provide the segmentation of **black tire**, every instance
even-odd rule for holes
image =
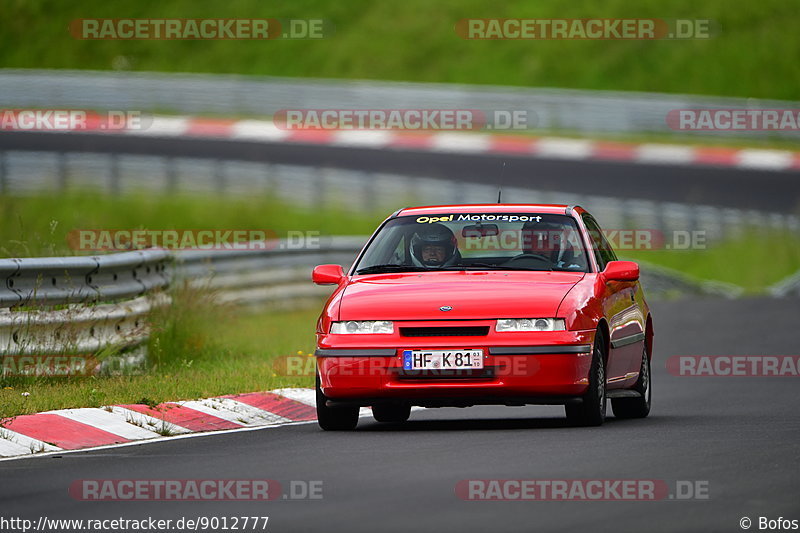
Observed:
[[[372,407],[373,416],[377,422],[396,423],[401,423],[406,421],[410,418],[411,404],[377,404]]]
[[[353,430],[357,426],[359,415],[359,406],[328,407],[326,404],[327,399],[321,391],[319,375],[316,378],[316,407],[318,422],[319,426],[324,430],[329,431],[342,431]]]
[[[640,418],[644,418],[648,416],[651,408],[651,399],[652,393],[650,360],[646,349],[643,351],[639,377],[633,389],[640,393],[642,397],[628,398],[616,398],[611,400],[613,412],[616,418],[625,419]]]
[[[606,392],[605,359],[605,341],[602,332],[598,330],[595,339],[593,350],[592,361],[589,374],[589,387],[580,404],[569,404],[565,405],[566,416],[571,424],[579,426],[601,426],[605,420],[607,407]]]

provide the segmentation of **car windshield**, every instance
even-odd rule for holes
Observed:
[[[439,270],[522,270],[587,272],[589,263],[575,220],[567,215],[528,213],[483,213],[477,212],[398,217],[388,221],[374,238],[355,267],[355,274]]]

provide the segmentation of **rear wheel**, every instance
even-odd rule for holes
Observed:
[[[646,349],[643,351],[639,377],[633,389],[640,393],[641,397],[627,398],[616,398],[611,400],[613,410],[615,417],[624,419],[637,418],[644,418],[648,416],[651,406],[651,382],[650,361]]]
[[[358,422],[359,410],[358,406],[344,406],[330,407],[326,405],[327,399],[321,391],[320,380],[319,376],[316,377],[316,407],[318,423],[323,430],[330,431],[354,430]]]
[[[592,359],[589,375],[589,387],[580,404],[565,404],[566,415],[571,424],[582,426],[599,426],[603,424],[606,414],[606,404],[605,345],[603,333],[599,330],[595,336]]]
[[[410,416],[411,408],[411,404],[377,404],[372,407],[373,415],[376,421],[380,422],[395,423],[399,423],[407,421]]]

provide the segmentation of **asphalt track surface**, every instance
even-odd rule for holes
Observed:
[[[548,191],[579,191],[583,194],[635,199],[642,199],[790,213],[800,210],[800,181],[795,171],[772,171],[731,167],[691,166],[660,164],[641,164],[629,161],[577,160],[553,159],[490,154],[467,154],[405,150],[390,150],[292,143],[249,142],[240,139],[162,138],[83,133],[75,134],[32,132],[3,132],[0,138],[0,150],[20,150],[109,153],[237,160],[351,169],[537,189]]]
[[[611,418],[600,428],[569,428],[559,407],[489,407],[419,411],[404,425],[382,425],[363,417],[356,432],[324,433],[312,424],[216,435],[119,448],[0,462],[0,516],[66,518],[166,518],[248,515],[270,516],[267,531],[417,532],[596,531],[742,531],[738,521],[747,515],[758,531],[758,517],[800,519],[800,479],[797,461],[800,456],[799,378],[707,378],[670,376],[663,364],[670,355],[797,355],[797,334],[800,300],[761,299],[697,299],[652,303],[655,322],[654,407],[649,419],[621,421]],[[286,488],[290,480],[322,480],[322,500],[254,502],[78,502],[67,494],[71,482],[81,479],[275,479]],[[653,479],[666,481],[674,495],[677,480],[707,483],[709,499],[615,502],[461,501],[454,493],[456,482],[467,479]]]

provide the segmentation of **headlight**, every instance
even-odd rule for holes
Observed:
[[[393,322],[389,321],[347,321],[343,322],[333,322],[331,326],[331,334],[389,334],[393,333]]]
[[[496,323],[495,331],[500,332],[530,331],[558,331],[565,330],[565,320],[558,318],[525,318],[521,319],[498,319]]]

